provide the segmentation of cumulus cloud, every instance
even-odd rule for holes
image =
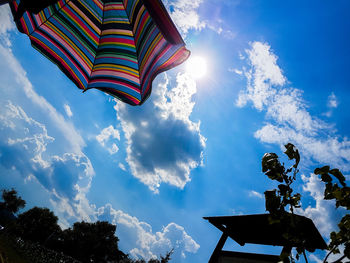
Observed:
[[[316,204],[314,206],[308,205],[305,209],[299,208],[297,209],[297,213],[305,216],[312,219],[315,224],[317,228],[328,243],[329,239],[329,235],[331,231],[339,231],[337,224],[345,214],[346,210],[340,207],[341,208],[335,209],[335,200],[324,200],[324,196],[325,184],[320,180],[319,176],[311,173],[309,177],[304,175],[301,176],[304,183],[303,187],[303,191],[307,192],[314,199]],[[329,262],[334,262],[338,259],[343,255],[344,245],[339,247],[341,254],[331,254],[329,258],[328,257]],[[310,255],[310,259],[314,262],[322,262],[324,261],[314,255]],[[326,257],[324,254],[322,258]]]
[[[114,154],[118,152],[119,150],[118,146],[114,143],[110,141],[112,141],[112,139],[118,139],[116,140],[120,141],[120,134],[118,130],[116,129],[111,125],[102,130],[100,134],[96,136],[96,140],[98,141],[101,146],[106,148],[110,154]]]
[[[50,201],[57,210],[63,225],[69,225],[69,219],[75,220],[86,217],[87,207],[83,207],[85,201],[83,198],[94,175],[94,171],[89,159],[85,155],[82,150],[85,145],[84,140],[71,122],[67,122],[64,116],[57,111],[46,99],[38,94],[29,80],[26,73],[8,45],[0,44],[0,74],[2,95],[0,99],[0,171],[5,172],[15,172],[22,176],[25,181],[35,181],[47,191]],[[7,33],[12,27],[6,26],[4,31],[4,24],[11,25],[6,19],[11,19],[1,15],[2,22],[0,36],[5,38]],[[3,6],[0,12],[4,12]]]
[[[194,104],[192,97],[196,92],[196,83],[186,74],[179,73],[176,78],[177,86],[168,91],[169,81],[167,75],[163,74],[159,80],[158,84],[154,83],[154,90],[150,99],[141,108],[137,107],[129,107],[123,103],[117,103],[115,107],[119,119],[126,138],[127,148],[127,158],[126,160],[130,167],[132,174],[151,189],[156,192],[161,183],[167,183],[182,188],[190,181],[190,171],[202,163],[202,157],[205,144],[205,139],[200,132],[200,123],[191,121],[190,117]]]
[[[49,136],[45,125],[28,116],[21,107],[10,102],[0,105],[0,129],[1,133],[0,152],[0,169],[15,170],[25,178],[33,178],[47,190],[51,193],[52,199],[58,206],[62,206],[62,203],[66,203],[66,212],[72,216],[72,207],[68,205],[68,200],[74,200],[79,193],[85,191],[89,188],[92,177],[94,173],[92,166],[88,158],[82,154],[66,153],[61,156],[47,154],[47,148],[49,144],[54,142],[54,138]]]
[[[91,163],[87,156],[83,153],[84,141],[72,123],[67,121],[47,100],[35,91],[24,70],[11,51],[9,42],[7,46],[0,43],[0,74],[2,95],[0,99],[0,173],[16,173],[22,176],[24,182],[37,183],[45,189],[56,215],[60,218],[60,225],[65,228],[70,226],[72,222],[81,220],[90,221],[104,218],[100,208],[97,213],[95,205],[90,203],[86,196],[91,186],[92,178],[95,172]],[[174,223],[170,223],[160,231],[153,233],[150,225],[121,211],[117,211],[110,208],[111,220],[118,224],[118,229],[125,232],[124,236],[130,238],[126,242],[129,251],[137,257],[142,256],[150,258],[168,252],[174,247],[176,257],[184,257],[186,253],[196,252],[199,246],[185,231],[182,227]],[[96,139],[105,148],[112,139],[120,140],[120,133],[114,128],[110,126],[102,130]],[[12,28],[7,26],[3,6],[0,10],[0,36],[3,37]],[[68,104],[63,107],[68,117],[72,116],[70,108]],[[111,152],[116,152],[117,148],[112,143]],[[125,169],[124,165],[120,164],[121,169]],[[107,214],[108,205],[104,207]]]
[[[69,105],[68,104],[64,104],[64,108],[65,112],[68,117],[72,117],[73,115],[73,114]]]
[[[200,30],[205,27],[205,22],[201,20],[199,15],[197,11],[199,7],[203,0],[195,0],[191,1],[181,0],[166,0],[165,3],[172,19],[177,26],[180,31],[185,37],[189,30]]]
[[[303,187],[303,191],[308,192],[310,195],[316,202],[315,206],[310,205],[303,209],[299,209],[298,212],[300,212],[306,216],[313,219],[313,221],[322,235],[328,237],[330,232],[336,228],[335,219],[337,216],[335,212],[335,202],[328,200],[324,200],[323,195],[325,187],[323,183],[316,174],[312,174],[308,177],[304,175],[301,176],[304,183]]]
[[[152,228],[148,223],[141,221],[134,217],[122,211],[113,209],[113,207],[109,204],[104,205],[106,206],[100,207],[97,211],[97,216],[98,220],[105,220],[117,225],[117,234],[124,243],[119,244],[130,253],[130,255],[136,258],[143,258],[147,260],[163,255],[174,249],[174,252],[171,259],[175,262],[181,262],[182,259],[186,257],[186,253],[196,253],[199,248],[199,246],[186,232],[183,227],[175,223],[170,223],[161,230],[157,232],[153,232]],[[136,247],[132,245],[130,244],[136,244]]]
[[[281,145],[289,142],[293,142],[305,156],[312,160],[325,164],[330,162],[335,166],[347,171],[350,170],[350,141],[336,134],[332,126],[309,113],[307,104],[303,99],[303,92],[299,89],[287,87],[288,82],[277,62],[277,57],[273,52],[267,43],[253,42],[248,50],[246,50],[247,58],[250,67],[244,71],[247,81],[247,88],[241,91],[236,102],[237,106],[242,107],[250,103],[259,111],[264,111],[266,114],[267,123],[255,133],[255,137],[264,142]],[[337,106],[335,96],[331,96],[330,99],[332,107]]]

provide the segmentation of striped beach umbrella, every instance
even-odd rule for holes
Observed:
[[[178,65],[185,61],[190,53],[185,47],[184,42],[160,0],[59,0],[50,4],[38,12],[31,12],[29,8],[24,11],[20,10],[28,0],[11,0],[10,5],[13,15],[17,18],[16,23],[19,31],[27,35],[30,39],[32,46],[38,50],[53,62],[75,83],[77,87],[85,91],[94,88],[107,93],[131,105],[140,105],[147,99],[151,92],[153,79],[160,73]]]

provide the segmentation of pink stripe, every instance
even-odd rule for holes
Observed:
[[[84,45],[73,33],[72,35],[77,42],[82,46],[84,46]],[[59,23],[61,22],[55,18],[52,18],[56,21],[55,22],[59,24],[63,27],[66,28],[66,26],[64,25],[61,24],[63,23]],[[89,49],[85,48],[85,49],[91,56],[95,57],[95,54],[89,51]],[[52,24],[53,26],[57,28],[53,23]],[[65,34],[61,31],[65,36],[67,34]],[[74,42],[73,40],[72,42]]]
[[[143,31],[143,27],[146,21],[149,17],[149,15],[146,10],[144,15],[143,18],[138,26],[137,25],[136,32],[137,30],[135,37],[135,38],[137,41],[140,37],[140,35]]]
[[[88,80],[85,75],[81,70],[77,64],[69,58],[69,57],[64,50],[50,41],[45,35],[40,32],[36,32],[44,38],[50,43],[62,52],[65,56],[75,67],[80,73],[82,75],[86,82],[88,82]],[[64,61],[64,59],[59,56],[43,42],[44,46],[43,47],[39,41],[39,43],[37,42],[39,45],[52,55],[59,61]],[[72,76],[73,78],[76,74],[75,75],[73,70],[68,66],[69,67],[65,67],[68,71],[73,72]],[[30,38],[34,40],[35,39],[32,35]],[[77,79],[78,81],[80,80],[78,79]]]
[[[73,2],[70,2],[70,5],[74,7],[73,9],[78,10],[80,11],[79,16],[85,19],[85,21],[88,21],[88,24],[94,25],[92,26],[97,33],[98,34],[102,33],[101,32],[100,30],[88,17],[77,7],[76,6]],[[83,14],[80,14],[81,13]]]
[[[69,15],[73,17],[73,21],[74,21],[82,27],[83,27],[85,31],[84,33],[88,35],[93,38],[97,43],[99,39],[99,38],[95,36],[94,32],[92,32],[83,22],[82,24],[81,18],[77,16],[68,8],[64,8],[64,9]]]
[[[121,86],[126,87],[135,91],[140,94],[140,90],[124,82],[116,81],[118,80],[106,79],[98,79],[96,80],[91,80],[89,84],[100,84],[104,82],[107,83],[111,83],[116,84]]]
[[[161,39],[156,46],[152,51],[148,57],[147,61],[144,65],[142,69],[140,69],[141,71],[140,76],[142,76],[141,79],[145,78],[143,77],[144,73],[149,66],[149,65],[152,61],[155,56],[156,56],[155,53],[158,53],[164,46],[165,43],[166,45],[166,40],[163,38],[161,38]],[[157,61],[162,57],[165,51],[162,52],[162,53],[158,55],[158,59]],[[170,47],[166,48],[169,49]]]
[[[86,72],[91,73],[91,69],[89,66],[81,57],[62,37],[57,34],[50,28],[44,24],[40,27],[43,29],[45,29],[48,34],[49,35],[50,35],[59,43],[63,46],[78,60],[81,65],[86,71]]]
[[[105,38],[106,37],[102,38],[100,43],[111,42],[116,43],[114,44],[120,43],[124,43],[129,44],[134,46],[134,41],[130,39],[118,37],[111,37]]]
[[[153,27],[152,31],[148,34],[147,38],[144,43],[145,43],[142,48],[139,52],[139,54],[143,54],[144,53],[144,49],[148,49],[149,48],[149,44],[148,46],[147,44],[149,40],[153,34],[157,29],[156,27]],[[160,33],[159,31],[158,35]]]
[[[109,75],[118,77],[126,79],[134,82],[140,85],[139,78],[127,73],[118,71],[116,70],[106,70],[100,69],[102,70],[94,70],[91,76],[92,77],[94,77],[104,75]]]

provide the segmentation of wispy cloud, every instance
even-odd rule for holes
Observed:
[[[9,39],[9,32],[15,29],[15,25],[12,20],[12,15],[9,7],[6,3],[6,5],[0,6],[0,41],[7,46],[11,46],[11,43]]]
[[[277,63],[277,56],[272,52],[271,47],[266,43],[254,42],[250,44],[250,49],[246,50],[247,60],[250,67],[244,71],[247,81],[247,85],[246,89],[242,90],[237,101],[237,106],[242,107],[250,103],[259,111],[265,112],[266,122],[263,127],[255,132],[255,137],[262,142],[281,145],[291,142],[296,146],[306,159],[323,164],[329,164],[347,171],[350,171],[350,141],[345,137],[343,138],[335,133],[333,126],[310,114],[308,110],[308,105],[303,99],[303,92],[298,89],[288,87],[289,83]],[[315,206],[308,205],[305,209],[300,209],[299,212],[312,219],[322,234],[327,236],[331,230],[336,229],[335,221],[339,220],[339,211],[335,211],[333,202],[323,200],[324,184],[313,174],[308,177],[301,175],[304,182],[303,190],[311,196],[316,202]],[[336,97],[331,95],[329,99],[331,107],[337,107]]]
[[[152,190],[156,192],[161,183],[167,183],[182,188],[190,181],[190,171],[200,165],[202,161],[202,156],[205,145],[205,139],[200,132],[200,123],[193,122],[190,118],[194,104],[192,97],[196,92],[196,83],[186,74],[179,73],[176,79],[176,86],[168,91],[169,80],[166,74],[159,78],[158,84],[154,83],[154,90],[151,98],[141,108],[129,107],[125,104],[118,102],[115,108],[127,141],[127,158],[126,160],[130,167],[132,174]]]
[[[253,42],[246,51],[248,57],[247,60],[250,66],[245,72],[247,79],[247,85],[246,89],[242,90],[237,101],[237,106],[242,107],[250,102],[257,110],[266,112],[266,124],[255,133],[255,137],[264,142],[282,145],[288,142],[294,143],[305,156],[312,160],[325,164],[330,163],[346,171],[350,170],[350,141],[345,137],[343,138],[335,133],[333,126],[308,113],[308,105],[303,99],[303,92],[299,89],[287,87],[288,82],[277,62],[277,56],[272,52],[271,48],[267,43]],[[334,107],[335,104],[332,97],[332,104]]]
[[[334,93],[332,92],[328,97],[327,104],[328,110],[324,115],[328,117],[331,117],[333,113],[333,110],[338,107],[339,103],[338,99]]]
[[[260,193],[253,190],[251,190],[250,192],[249,190],[248,196],[250,197],[262,199],[264,198],[264,195]]]
[[[24,181],[34,181],[47,190],[51,202],[60,216],[62,225],[68,225],[71,218],[86,218],[88,208],[80,209],[76,208],[82,205],[80,197],[84,195],[89,188],[91,180],[94,175],[94,170],[90,161],[83,152],[85,142],[72,123],[68,121],[45,98],[36,92],[25,71],[10,49],[11,43],[0,43],[0,74],[2,95],[0,99],[1,114],[0,121],[0,168],[2,172],[11,171],[17,173],[23,177]],[[0,38],[6,38],[10,41],[7,34],[15,28],[8,10],[4,5],[1,9],[1,21]]]
[[[199,248],[199,246],[186,232],[183,227],[175,223],[170,223],[160,231],[154,233],[151,226],[147,223],[139,220],[139,219],[119,210],[115,210],[109,203],[104,206],[99,208],[96,215],[99,220],[106,220],[118,225],[117,234],[123,242],[124,247],[133,257],[137,258],[141,257],[147,260],[163,255],[174,249],[174,253],[171,258],[175,262],[180,262],[186,257],[186,253],[196,253]],[[136,243],[136,247],[132,246]]]
[[[72,117],[73,115],[73,114],[69,105],[68,104],[64,104],[64,108],[65,112],[68,117]]]
[[[238,75],[243,75],[243,71],[235,68],[229,68],[228,71],[234,73],[236,73]]]

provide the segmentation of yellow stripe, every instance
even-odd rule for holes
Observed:
[[[146,60],[147,62],[151,53],[161,40],[162,38],[162,36],[159,32],[157,36],[154,40],[153,40],[151,45],[149,46],[145,55],[142,60],[142,62],[140,68],[141,69],[143,69],[144,66],[146,62]]]
[[[141,17],[143,14],[145,10],[145,8],[143,4],[142,7],[140,9],[138,14],[137,15],[136,19],[134,23],[134,26],[133,31],[136,32],[138,24],[139,24],[139,19],[140,21]]]
[[[85,87],[78,76],[75,73],[69,66],[62,57],[61,60],[63,60],[59,62],[62,63],[62,61],[65,65],[66,70],[67,69],[71,69],[72,76],[73,74],[76,78],[74,79],[77,80],[81,85],[81,87]],[[47,45],[37,38],[32,36],[32,38],[38,39],[36,40],[41,43],[41,46],[46,46],[47,48]],[[60,61],[56,59],[56,58],[54,59],[58,61]]]
[[[75,12],[79,14],[82,19],[98,34],[100,34],[101,31],[100,30],[85,14],[72,3],[70,6]],[[89,14],[90,13],[99,21],[101,20],[99,19],[89,10]],[[85,18],[86,16],[87,20]]]
[[[101,36],[112,35],[120,35],[133,37],[133,33],[130,31],[123,30],[117,29],[107,29],[109,30],[105,30],[101,32]]]
[[[101,46],[106,45],[117,45],[119,48],[119,46],[130,47],[135,49],[135,46],[131,44],[122,43],[122,42],[113,41],[111,42],[105,42],[101,43]]]
[[[74,24],[78,29],[79,27],[80,31],[85,32],[85,30],[82,26],[81,27],[79,23],[75,22],[75,21],[66,11],[62,9],[63,10],[62,13],[64,13],[65,16],[71,20],[72,24]],[[85,34],[87,38],[88,37],[90,40],[90,42],[94,43],[96,45],[98,44],[97,41],[94,40],[89,34]]]
[[[77,52],[80,57],[88,66],[90,70],[92,69],[93,65],[89,58],[88,58],[74,42],[69,39],[67,35],[63,34],[61,31],[57,30],[57,29],[52,23],[48,22],[47,21],[47,26],[50,28],[57,34],[70,46]]]
[[[113,71],[117,70],[121,72],[127,73],[135,77],[139,78],[139,73],[138,71],[128,67],[119,65],[105,64],[99,64],[94,67],[94,71],[97,70],[113,70]]]

